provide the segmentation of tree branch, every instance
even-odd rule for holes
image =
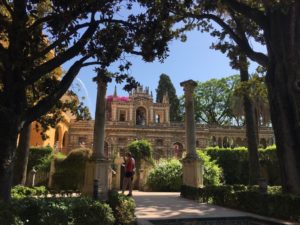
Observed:
[[[41,116],[47,113],[66,92],[79,72],[81,68],[84,61],[88,59],[88,57],[84,57],[74,63],[62,79],[61,81],[55,90],[47,96],[41,100],[31,108],[28,109],[24,114],[24,118],[22,118],[22,122],[23,120],[25,124],[28,124],[32,122]]]
[[[267,67],[268,63],[268,57],[264,54],[263,53],[254,51],[251,47],[247,39],[242,38],[234,32],[232,28],[219,17],[215,15],[211,14],[205,14],[197,15],[190,13],[186,13],[187,16],[193,18],[200,19],[198,20],[205,19],[210,19],[214,21],[219,25],[227,32],[240,48],[242,50],[246,53],[249,58],[263,66]]]
[[[33,61],[42,57],[49,53],[50,51],[55,49],[63,40],[72,35],[80,29],[87,27],[92,24],[90,23],[90,21],[89,23],[86,23],[75,26],[74,29],[70,30],[70,32],[66,34],[63,35],[59,38],[49,45],[44,49],[40,52],[29,58],[28,62],[33,62]]]
[[[71,47],[67,50],[57,55],[57,56],[50,60],[40,65],[35,68],[30,72],[29,71],[30,76],[26,80],[26,84],[31,84],[37,80],[45,74],[50,72],[64,63],[74,57],[77,56],[87,43],[90,39],[91,36],[93,35],[97,28],[97,24],[96,24],[92,22],[88,29],[85,32],[82,36],[79,41],[78,41]]]
[[[38,19],[37,17],[35,21],[30,27],[29,25],[28,31],[31,32],[37,27],[41,24],[51,20],[52,17],[53,19],[53,15],[49,16],[46,16]]]
[[[266,24],[267,19],[262,12],[257,9],[251,7],[245,4],[240,1],[239,2],[235,0],[224,0],[225,4],[235,11],[236,11],[247,17],[255,22],[264,29],[268,28],[267,27],[267,22]]]
[[[95,65],[101,65],[101,63],[96,61],[92,61],[94,62],[89,62],[82,64],[82,67],[90,66]]]
[[[12,8],[11,8],[6,0],[2,0],[2,2],[6,9],[7,9],[11,16],[13,15],[13,11]]]

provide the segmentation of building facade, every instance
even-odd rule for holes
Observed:
[[[105,151],[108,158],[123,154],[128,144],[137,139],[145,139],[152,143],[154,153],[153,157],[157,159],[164,157],[181,157],[185,149],[185,124],[182,122],[170,122],[169,114],[170,106],[169,100],[167,95],[164,96],[162,103],[155,103],[152,96],[149,92],[148,88],[139,87],[126,97],[118,97],[116,91],[113,96],[107,96],[106,106]],[[209,127],[205,125],[198,124],[196,128],[196,146],[200,148],[204,148],[208,146],[231,147],[242,146],[246,146],[246,138],[245,129],[240,127],[227,126],[217,127]],[[79,121],[71,120],[65,143],[67,143],[67,152],[80,147],[85,147],[92,148],[93,142],[93,135],[94,121]],[[260,128],[259,133],[260,141],[260,145],[264,147],[274,144],[274,136],[271,128]]]

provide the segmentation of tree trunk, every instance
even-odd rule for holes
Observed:
[[[16,158],[15,162],[14,171],[13,184],[16,185],[20,184],[21,185],[25,185],[26,181],[27,171],[28,160],[29,152],[30,141],[31,129],[31,124],[28,125],[23,127],[23,128],[20,133],[19,140],[19,142],[16,153]]]
[[[288,12],[283,12],[281,9],[269,12],[269,22],[270,30],[265,33],[270,61],[267,73],[266,81],[268,89],[272,124],[274,128],[274,132],[276,139],[277,152],[281,174],[282,185],[285,192],[296,194],[300,194],[300,19],[300,1],[295,1],[289,8]]]
[[[243,98],[243,102],[245,115],[246,133],[248,149],[249,167],[249,184],[253,185],[258,183],[258,179],[260,178],[260,167],[258,153],[258,135],[257,122],[255,119],[254,108],[252,103],[248,95],[244,95]],[[249,80],[249,76],[247,64],[247,60],[245,56],[240,56],[240,64],[241,62],[240,75],[241,81],[247,81]]]
[[[274,73],[275,79],[271,81],[269,79],[268,82],[269,98],[271,114],[271,118],[274,129],[274,133],[276,138],[277,153],[278,157],[281,174],[282,186],[284,191],[289,193],[300,194],[300,121],[300,101],[299,91],[296,91],[292,81],[284,82],[283,80],[291,74],[288,72],[290,69],[285,70],[282,64],[277,63]],[[300,67],[297,72],[300,76]],[[271,69],[269,72],[273,72]]]
[[[18,119],[14,115],[14,113],[0,106],[0,141],[1,145],[0,158],[0,201],[9,202],[11,197],[11,190],[13,170],[13,165],[15,154],[16,146],[18,131]]]

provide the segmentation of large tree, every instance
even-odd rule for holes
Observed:
[[[163,96],[167,94],[169,99],[170,105],[170,121],[180,121],[181,119],[179,109],[179,100],[176,94],[176,89],[175,89],[171,80],[169,76],[165,74],[161,74],[160,77],[157,89],[156,90],[156,102],[157,102],[161,103],[163,99]]]
[[[270,107],[272,123],[276,139],[277,150],[281,173],[282,182],[284,191],[297,194],[300,194],[300,152],[299,148],[300,142],[300,56],[300,22],[299,18],[300,14],[300,1],[290,0],[282,0],[278,1],[262,0],[251,1],[247,0],[225,0],[195,1],[189,0],[187,1],[164,1],[163,6],[167,5],[170,10],[177,15],[179,20],[183,18],[191,24],[195,24],[204,31],[209,31],[213,26],[212,21],[220,27],[237,45],[242,53],[252,60],[266,68],[266,82]],[[251,41],[255,41],[266,46],[267,52],[259,51],[252,46]],[[249,31],[248,27],[254,28]],[[188,18],[192,18],[189,22]]]
[[[59,122],[65,120],[64,112],[70,113],[78,120],[90,120],[91,116],[89,110],[73,91],[68,91],[64,96],[64,98],[59,100],[55,105],[49,112],[48,114],[42,116],[38,119],[35,127],[32,127],[31,124],[24,126],[20,132],[19,137],[14,168],[13,181],[13,185],[25,185],[27,176],[27,169],[29,153],[30,143],[30,138],[32,129],[35,129],[40,134],[42,139],[46,140],[48,137],[46,133],[50,128],[50,127],[55,128]],[[43,90],[40,91],[43,92]]]
[[[228,77],[219,79],[211,79],[205,82],[198,82],[198,86],[196,87],[194,96],[195,102],[195,117],[198,122],[206,124],[212,126],[233,125],[234,122],[239,122],[235,117],[232,110],[231,103],[235,87],[239,79],[238,75]]]
[[[96,0],[84,1],[78,0],[60,1],[42,0],[38,1],[30,0],[5,0],[0,2],[0,141],[1,145],[0,158],[0,200],[9,201],[15,154],[18,134],[23,128],[50,110],[68,89],[74,79],[83,66],[99,66],[96,72],[100,73],[102,69],[124,56],[125,52],[141,55],[145,61],[152,61],[157,55],[161,60],[166,56],[167,44],[171,37],[169,32],[171,23],[161,20],[167,17],[165,8],[150,10],[146,6],[147,1],[131,0],[124,1],[120,0],[106,0],[100,1]],[[45,95],[33,105],[29,104],[27,96],[28,88],[34,88],[38,82],[44,82],[46,88]],[[49,82],[48,74],[72,59],[74,59],[64,76],[56,82]],[[129,64],[120,65],[120,70],[126,69]],[[138,5],[142,6],[140,12],[133,10]],[[54,54],[50,59],[46,58],[48,54]],[[122,75],[117,79],[125,79],[126,77]]]

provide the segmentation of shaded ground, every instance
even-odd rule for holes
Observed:
[[[198,203],[194,201],[181,198],[180,193],[158,192],[144,192],[134,191],[133,194],[137,206],[136,209],[136,214],[139,224],[146,225],[150,224],[148,220],[174,219],[185,218],[195,218],[230,217],[256,217],[260,218],[265,219],[265,217],[261,217],[256,215],[226,208],[214,205],[203,203]],[[292,223],[280,221],[284,224],[294,225],[297,223]],[[273,219],[267,218],[273,221],[279,221]]]

